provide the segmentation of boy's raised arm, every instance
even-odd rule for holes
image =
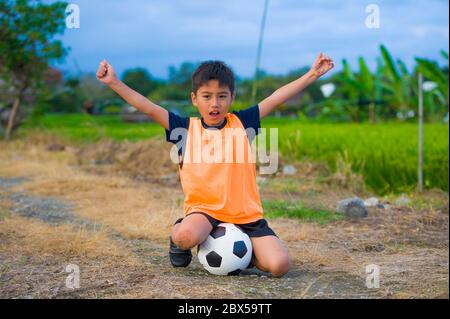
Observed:
[[[330,70],[334,65],[332,60],[328,57],[320,53],[310,70],[300,78],[296,80],[291,82],[275,91],[274,93],[259,103],[260,118],[267,116],[271,112],[278,106],[294,96],[304,89],[316,80],[321,76]]]
[[[124,83],[118,79],[111,65],[104,59],[100,64],[96,74],[98,80],[101,82],[106,84],[124,99],[126,102],[140,111],[150,116],[154,120],[166,129],[169,130],[169,114],[167,110],[152,102],[148,99],[137,92],[130,88]]]

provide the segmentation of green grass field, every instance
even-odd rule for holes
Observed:
[[[282,217],[295,218],[307,221],[312,221],[316,222],[320,224],[325,224],[336,220],[343,219],[342,215],[340,215],[325,209],[321,209],[311,208],[303,206],[300,202],[291,203],[281,200],[274,200],[270,201],[262,201],[265,216],[269,218],[275,218]]]
[[[407,192],[413,190],[417,184],[418,140],[418,128],[416,124],[409,123],[358,124],[351,123],[333,124],[306,124],[290,120],[271,119],[265,126],[279,127],[280,145],[280,150],[283,156],[293,159],[309,159],[325,161],[334,172],[343,163],[350,163],[352,171],[361,173],[366,184],[373,190],[382,194],[390,192]],[[449,132],[448,124],[425,124],[424,129],[424,183],[427,188],[435,187],[448,191]]]
[[[279,148],[282,157],[288,160],[309,160],[326,162],[332,171],[339,170],[343,163],[353,171],[361,174],[367,186],[376,193],[383,194],[394,192],[407,192],[413,190],[417,183],[417,124],[408,123],[358,124],[351,123],[331,124],[304,123],[298,120],[285,118],[264,118],[261,125],[266,128],[277,127],[279,134]],[[99,116],[93,117],[85,114],[63,115],[52,114],[30,120],[20,129],[19,134],[28,134],[36,130],[50,132],[78,143],[90,143],[105,138],[121,141],[136,141],[156,136],[164,137],[164,130],[156,123],[123,123],[118,116]],[[449,131],[448,124],[426,124],[424,130],[424,182],[426,188],[438,188],[448,191]]]

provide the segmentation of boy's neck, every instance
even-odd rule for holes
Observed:
[[[223,118],[222,122],[220,124],[214,125],[210,125],[206,123],[202,116],[201,120],[202,126],[206,129],[210,128],[221,129],[224,127],[225,127],[226,123],[227,123],[226,118]]]

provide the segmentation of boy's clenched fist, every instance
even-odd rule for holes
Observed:
[[[106,60],[104,60],[100,62],[96,75],[97,79],[103,83],[104,83],[108,85],[112,84],[113,82],[117,80],[117,78],[113,68],[112,67]]]
[[[333,68],[334,66],[332,59],[322,53],[321,52],[314,62],[312,67],[311,68],[311,72],[317,77],[319,77],[323,75]]]

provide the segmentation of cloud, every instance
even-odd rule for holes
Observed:
[[[119,73],[128,68],[139,66],[148,68],[151,73],[159,77],[166,77],[168,65],[177,65],[184,61],[199,61],[207,59],[222,59],[231,65],[240,76],[251,76],[254,71],[259,32],[264,0],[249,0],[244,2],[239,0],[220,1],[198,0],[184,1],[180,0],[162,1],[131,0],[127,2],[116,0],[107,2],[80,0],[81,28],[66,31],[62,41],[73,48],[63,67],[74,72],[74,59],[84,72],[94,70],[100,59],[107,57],[115,66]],[[270,0],[261,62],[264,69],[270,72],[281,73],[310,64],[321,50],[339,62],[343,57],[356,64],[358,56],[364,56],[373,67],[379,54],[379,45],[383,43],[390,49],[395,57],[403,58],[409,67],[414,63],[413,56],[423,56],[429,58],[439,58],[439,50],[448,48],[448,2],[439,0],[376,1],[380,11],[380,29],[368,29],[365,25],[367,3],[356,0],[339,1],[325,0],[314,1]]]
[[[412,27],[411,26],[411,31],[414,36],[420,39],[424,39],[428,36],[436,36],[442,38],[448,38],[449,36],[449,29],[444,27],[431,25],[420,25]]]

